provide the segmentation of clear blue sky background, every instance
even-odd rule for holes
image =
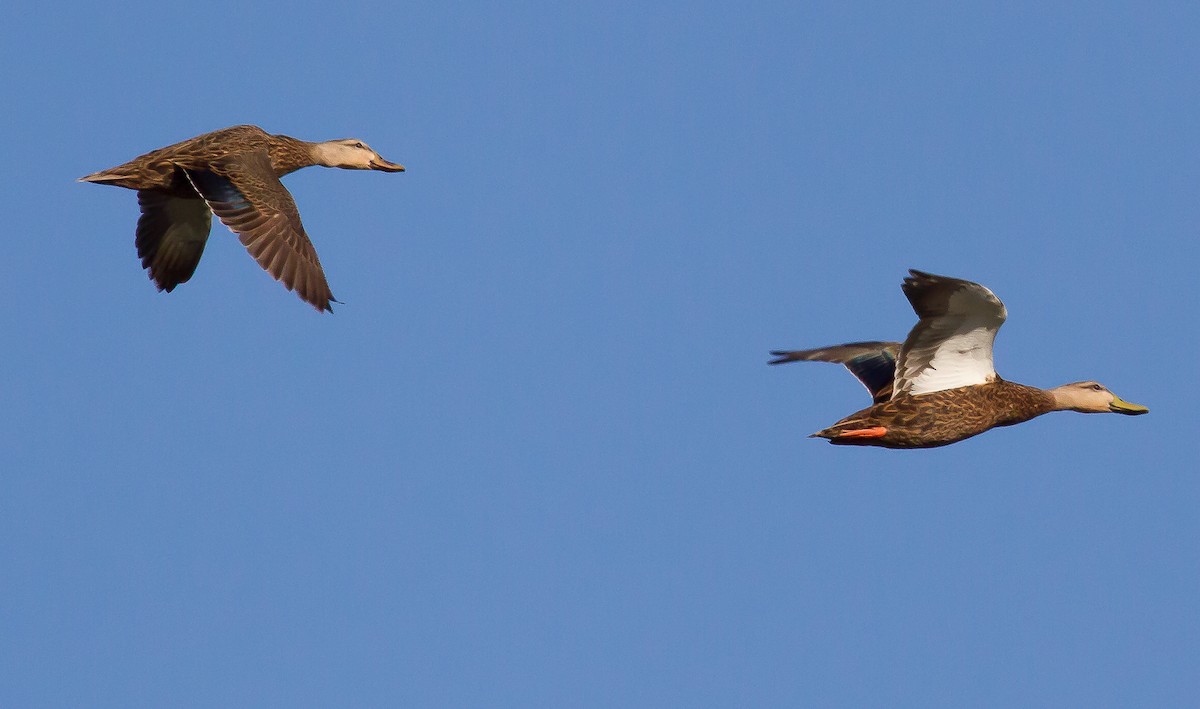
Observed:
[[[1200,11],[1194,3],[823,3],[231,3],[16,4],[0,29],[5,289],[0,468],[0,706],[271,706],[542,707],[1187,706],[1200,696],[1200,583],[1195,391],[1197,234],[1200,230]],[[868,402],[857,382],[834,365],[765,366],[768,349],[904,337],[914,320],[898,284],[909,266],[982,281],[1011,311],[996,350],[1002,376],[1043,387],[1092,377],[1153,411],[1143,418],[1057,414],[932,452],[847,449],[804,438]],[[157,147],[238,122],[311,140],[356,136],[410,169],[402,175],[310,169],[287,178],[341,306],[324,317],[271,280],[218,224],[195,278],[172,294],[156,293],[134,255],[135,194],[73,181]]]

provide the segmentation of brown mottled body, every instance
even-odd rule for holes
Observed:
[[[1053,395],[1041,389],[997,379],[993,382],[917,395],[902,395],[858,412],[813,435],[829,439],[833,444],[877,446],[891,448],[928,448],[948,445],[979,434],[995,427],[1018,424],[1057,409]],[[876,437],[839,437],[849,431],[858,431],[877,427],[887,428],[886,434]]]
[[[212,164],[229,157],[259,150],[267,151],[276,178],[314,164],[307,142],[285,136],[269,134],[254,125],[240,125],[219,130],[154,150],[106,171],[105,184],[139,190],[164,190],[180,198],[201,199],[179,168],[194,170],[208,170]]]

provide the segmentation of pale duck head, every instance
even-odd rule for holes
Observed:
[[[1064,385],[1051,390],[1058,410],[1069,410],[1085,413],[1118,413],[1128,415],[1136,415],[1148,413],[1147,407],[1122,400],[1100,383],[1092,381],[1083,381]]]
[[[350,138],[313,144],[312,150],[315,161],[320,165],[348,169],[378,170],[386,172],[400,172],[405,170],[404,166],[386,160],[361,140]]]

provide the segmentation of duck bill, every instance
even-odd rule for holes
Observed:
[[[381,157],[370,160],[370,165],[371,169],[387,172],[401,172],[405,171],[405,167],[401,164],[389,162]]]
[[[1113,401],[1108,405],[1111,412],[1127,415],[1138,415],[1148,413],[1149,409],[1144,406],[1125,401],[1114,395]]]

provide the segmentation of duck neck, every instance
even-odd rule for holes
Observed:
[[[1053,393],[1053,392],[1039,388],[1025,385],[1013,384],[1015,386],[1020,387],[1027,392],[1030,402],[1031,409],[1036,410],[1035,416],[1039,416],[1050,412],[1064,409]]]
[[[274,135],[271,140],[270,157],[274,171],[278,178],[302,168],[319,164],[315,152],[316,144],[282,135]]]
[[[995,384],[997,392],[1002,392],[1001,399],[1006,403],[1001,409],[1004,415],[1001,425],[1010,425],[1028,420],[1059,409],[1055,398],[1051,392],[1034,387],[1003,380],[998,377]]]

